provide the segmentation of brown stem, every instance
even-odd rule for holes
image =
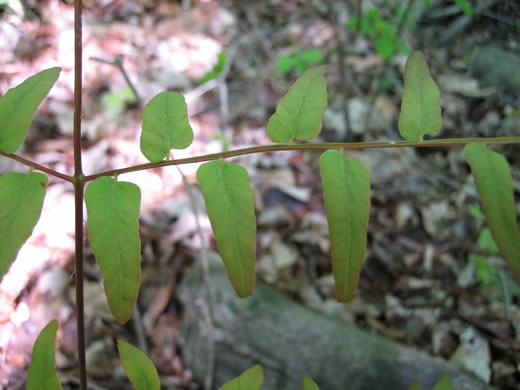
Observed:
[[[75,179],[73,177],[56,171],[50,168],[48,168],[37,163],[20,156],[13,154],[6,153],[0,150],[0,155],[2,155],[16,161],[40,171],[44,172],[48,174],[72,183]]]
[[[75,269],[76,305],[77,336],[78,360],[79,370],[80,390],[87,390],[86,360],[85,351],[84,297],[83,290],[83,204],[84,176],[82,171],[81,148],[81,119],[82,95],[82,0],[75,0],[74,5],[74,24],[75,38],[74,45],[75,63],[74,74],[75,78],[74,91],[74,125],[73,136],[74,158],[74,176],[73,180],[75,196]]]
[[[84,182],[88,182],[102,176],[112,176],[166,166],[171,166],[210,161],[257,153],[285,151],[321,150],[338,149],[350,150],[392,148],[452,147],[459,146],[464,146],[469,143],[477,143],[489,145],[512,144],[520,144],[520,137],[497,137],[493,138],[466,138],[444,139],[437,139],[421,141],[378,141],[347,143],[319,143],[283,144],[273,144],[244,148],[218,153],[202,155],[187,158],[172,160],[165,160],[155,163],[147,163],[125,168],[110,170],[90,175],[84,177]]]

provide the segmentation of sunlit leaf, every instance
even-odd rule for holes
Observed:
[[[305,375],[302,379],[302,384],[303,390],[320,390],[318,386],[309,376]]]
[[[88,213],[87,226],[91,248],[94,254],[104,280],[104,288],[111,311],[117,321],[121,324],[125,323],[131,315],[139,290],[141,273],[140,266],[140,242],[138,220],[140,209],[140,191],[138,186],[129,182],[122,182],[110,177],[100,177],[89,184],[85,193],[85,199]]]
[[[520,281],[520,234],[517,223],[516,214],[516,207],[514,202],[513,193],[512,179],[508,163],[502,155],[487,149],[483,144],[468,144],[465,148],[465,155],[473,173],[481,201],[484,214],[493,238],[499,249],[518,281]]]
[[[7,271],[10,265],[15,258],[20,248],[23,244],[30,236],[40,216],[45,195],[45,187],[48,182],[47,176],[41,173],[33,172],[26,174],[15,172],[9,172],[0,177],[0,280]]]
[[[432,134],[439,130],[442,124],[440,101],[440,93],[438,88],[431,76],[424,56],[420,51],[415,51],[409,57],[406,64],[404,75],[404,91],[398,125],[401,136],[407,140],[421,140],[425,134]]]
[[[433,390],[453,390],[449,376],[446,374],[444,374],[434,387]]]
[[[151,360],[141,351],[125,341],[120,339],[117,344],[123,367],[135,389],[136,390],[160,390],[160,380],[156,368]]]
[[[271,116],[267,128],[270,139],[274,142],[292,142],[296,139],[303,140],[308,140],[312,139],[318,135],[322,126],[322,117],[325,111],[327,104],[327,82],[324,76],[326,70],[326,66],[317,66],[309,69],[299,77],[287,93],[279,103],[275,113]]]
[[[238,377],[223,385],[219,390],[259,390],[263,383],[263,368],[259,365],[255,365],[244,372]]]
[[[52,320],[40,333],[34,344],[31,361],[27,376],[27,390],[61,390],[62,388],[55,369],[55,350],[56,334],[58,327],[58,321]]]
[[[206,163],[200,166],[197,172],[197,177],[205,202],[218,249],[227,271],[230,280],[238,296],[245,297],[253,293],[255,281],[255,269],[256,255],[255,250],[256,222],[254,210],[254,200],[247,171],[238,165],[220,160]]]
[[[164,92],[157,95],[145,106],[143,114],[143,122],[140,143],[141,150],[145,157],[151,162],[158,162],[166,158],[169,154],[171,149],[183,149],[189,146],[193,140],[193,132],[188,120],[187,107],[184,97],[180,94],[176,92]]]
[[[351,299],[355,291],[365,257],[370,203],[370,174],[360,161],[347,157],[342,153],[334,150],[330,150],[323,153],[319,161],[321,174],[323,182],[323,189],[331,246],[331,253],[336,290],[336,296],[339,301],[346,301]]]
[[[9,90],[0,100],[0,149],[6,153],[14,153],[23,143],[27,135],[29,126],[38,107],[58,78],[61,68],[56,67],[42,71],[37,74],[26,79],[23,83]]]

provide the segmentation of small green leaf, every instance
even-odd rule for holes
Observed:
[[[200,79],[199,84],[203,84],[213,79],[217,78],[219,74],[223,71],[227,62],[227,54],[225,51],[221,51],[218,55],[217,60],[217,64]]]
[[[320,390],[318,386],[309,376],[305,375],[302,379],[302,384],[303,390]]]
[[[129,182],[120,182],[110,177],[100,177],[89,184],[85,192],[85,199],[88,215],[87,226],[91,248],[94,254],[104,280],[105,291],[110,308],[115,319],[121,324],[125,323],[131,315],[139,290],[141,274],[140,263],[140,243],[138,219],[140,211],[140,191],[138,186]]]
[[[330,150],[323,153],[319,161],[321,174],[323,182],[323,190],[330,237],[333,270],[336,286],[336,296],[339,301],[347,301],[351,299],[356,289],[363,263],[365,258],[370,202],[370,174],[360,161],[348,157],[338,151]]]
[[[141,351],[125,341],[120,339],[117,344],[123,367],[129,378],[136,390],[160,390],[160,380],[156,368],[151,360]]]
[[[467,16],[471,17],[473,13],[473,9],[471,3],[467,0],[455,0],[455,2],[462,10]]]
[[[433,390],[453,390],[449,376],[446,374],[445,373],[434,387]]]
[[[6,153],[14,153],[23,143],[27,135],[29,126],[38,107],[58,78],[61,68],[56,67],[42,71],[37,74],[30,77],[19,85],[9,90],[0,100],[0,149]]]
[[[263,368],[259,365],[255,365],[244,372],[238,377],[228,382],[218,389],[220,390],[259,390],[263,383]]]
[[[489,150],[482,144],[468,144],[465,148],[465,157],[472,170],[480,197],[484,214],[493,238],[516,278],[520,282],[520,233],[518,229],[516,218],[516,209],[513,196],[512,178],[506,159],[498,153]]]
[[[395,53],[394,42],[394,40],[388,37],[384,36],[380,36],[375,39],[375,41],[376,49],[378,53],[383,59],[384,61],[388,61]]]
[[[356,28],[358,23],[358,18],[355,16],[351,16],[347,21],[345,24],[345,27],[350,31],[355,31]]]
[[[303,63],[305,67],[304,71],[308,69],[309,66],[319,63],[323,60],[323,55],[321,51],[317,49],[312,48],[308,48],[301,51],[298,56],[298,60]]]
[[[27,390],[61,390],[62,388],[55,369],[55,350],[56,334],[58,327],[58,322],[52,319],[43,329],[36,340],[33,349],[31,361],[27,376]]]
[[[206,163],[200,166],[197,172],[197,179],[200,185],[220,255],[226,268],[228,276],[238,296],[245,297],[253,293],[255,281],[255,271],[256,255],[255,251],[256,223],[254,208],[254,200],[247,171],[238,165],[220,160]]]
[[[319,66],[311,68],[300,76],[280,102],[275,112],[271,117],[268,123],[267,129],[270,139],[274,142],[288,142],[292,143],[295,139],[304,140],[308,140],[312,139],[318,135],[321,129],[322,125],[321,121],[327,105],[327,82],[324,76],[326,70],[326,66]]]
[[[23,244],[30,236],[40,216],[45,195],[45,187],[48,182],[47,176],[41,173],[33,172],[26,174],[15,172],[9,172],[0,177],[0,280],[7,271],[10,265],[15,258],[20,248]]]
[[[277,73],[283,74],[287,73],[296,67],[297,63],[297,60],[292,56],[279,56],[276,60],[275,65],[275,69]]]
[[[478,243],[481,248],[488,251],[489,253],[494,254],[499,254],[499,250],[493,238],[489,229],[487,228],[483,228],[479,234]]]
[[[157,95],[145,106],[143,114],[143,122],[140,143],[141,150],[144,156],[151,162],[158,162],[168,157],[171,149],[183,149],[189,146],[193,140],[193,132],[188,120],[187,107],[184,97],[180,94],[176,92],[164,92]]]
[[[484,214],[482,212],[479,207],[474,205],[470,205],[469,207],[468,205],[468,211],[471,216],[477,219],[484,220],[485,220]]]
[[[407,140],[421,140],[425,134],[432,134],[439,130],[442,124],[440,101],[440,93],[438,88],[431,76],[424,55],[419,51],[414,51],[408,58],[405,69],[404,76],[404,91],[399,120],[398,125],[401,136]]]
[[[411,384],[408,390],[422,390],[422,385],[421,387],[420,383],[415,380],[411,383]]]

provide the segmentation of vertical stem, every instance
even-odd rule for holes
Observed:
[[[81,119],[82,95],[82,0],[75,0],[74,5],[74,22],[75,40],[74,44],[75,64],[74,105],[74,129],[73,136],[74,158],[74,182],[75,204],[75,271],[76,305],[77,339],[80,390],[87,390],[87,383],[85,349],[84,303],[83,284],[83,204],[84,176],[82,171],[81,150]]]

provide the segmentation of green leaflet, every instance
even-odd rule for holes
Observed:
[[[253,293],[255,281],[255,269],[256,255],[255,251],[256,223],[254,208],[254,200],[247,171],[238,165],[219,160],[202,164],[197,171],[197,179],[200,185],[220,255],[224,263],[230,280],[238,296],[245,297]]]
[[[47,176],[41,173],[33,172],[26,174],[15,172],[9,172],[0,177],[0,280],[7,271],[10,265],[15,258],[19,249],[30,236],[40,216],[45,195],[45,187],[48,182]]]
[[[120,182],[110,177],[100,177],[89,184],[85,193],[85,198],[88,214],[87,227],[91,247],[104,279],[104,288],[110,308],[115,319],[121,324],[125,323],[131,315],[139,291],[141,274],[140,265],[140,242],[138,220],[140,209],[140,191],[138,186],[129,182]]]
[[[440,93],[438,88],[431,76],[424,55],[419,51],[414,51],[408,58],[404,73],[404,91],[398,125],[401,136],[407,140],[421,140],[425,134],[432,134],[439,130],[442,124],[440,101]]]
[[[305,375],[302,379],[302,384],[303,390],[320,390],[318,386],[309,376]]]
[[[421,387],[420,383],[415,380],[411,383],[411,384],[408,390],[422,390],[422,385]]]
[[[444,374],[434,387],[433,390],[453,390],[449,376],[446,374]]]
[[[518,229],[516,218],[516,209],[513,197],[512,179],[507,161],[502,155],[487,149],[483,144],[469,144],[464,148],[466,159],[472,170],[480,197],[484,214],[492,235],[502,255],[508,263],[516,279],[520,282],[520,233]]]
[[[327,82],[324,74],[326,71],[326,66],[317,66],[309,69],[299,77],[279,103],[275,113],[271,117],[268,123],[267,129],[270,139],[274,142],[287,142],[292,143],[295,139],[304,140],[308,140],[312,139],[318,135],[321,129],[322,125],[321,121],[327,105]]]
[[[336,296],[339,301],[347,301],[351,299],[355,291],[365,257],[370,201],[370,174],[360,161],[347,157],[342,153],[334,150],[330,150],[323,153],[319,160],[321,174],[323,182],[323,190],[330,237],[333,270],[336,286]]]
[[[263,370],[262,366],[257,364],[245,371],[238,377],[228,382],[218,389],[220,390],[259,390],[263,383]]]
[[[118,340],[117,344],[123,367],[129,378],[136,390],[160,390],[160,380],[156,369],[152,361],[141,351],[123,340]]]
[[[56,334],[58,327],[58,322],[55,320],[51,320],[40,333],[33,347],[32,357],[27,376],[27,390],[61,390],[62,388],[55,369],[55,350]]]
[[[176,92],[164,92],[157,95],[144,107],[142,131],[140,142],[141,151],[149,161],[153,163],[158,162],[168,157],[169,153],[171,149],[183,149],[189,146],[193,140],[193,132],[188,120],[187,111],[187,106],[183,96]]]
[[[0,149],[6,153],[14,153],[23,143],[27,134],[29,126],[38,107],[58,78],[61,68],[55,67],[40,72],[28,78],[21,84],[9,90],[0,100]]]

